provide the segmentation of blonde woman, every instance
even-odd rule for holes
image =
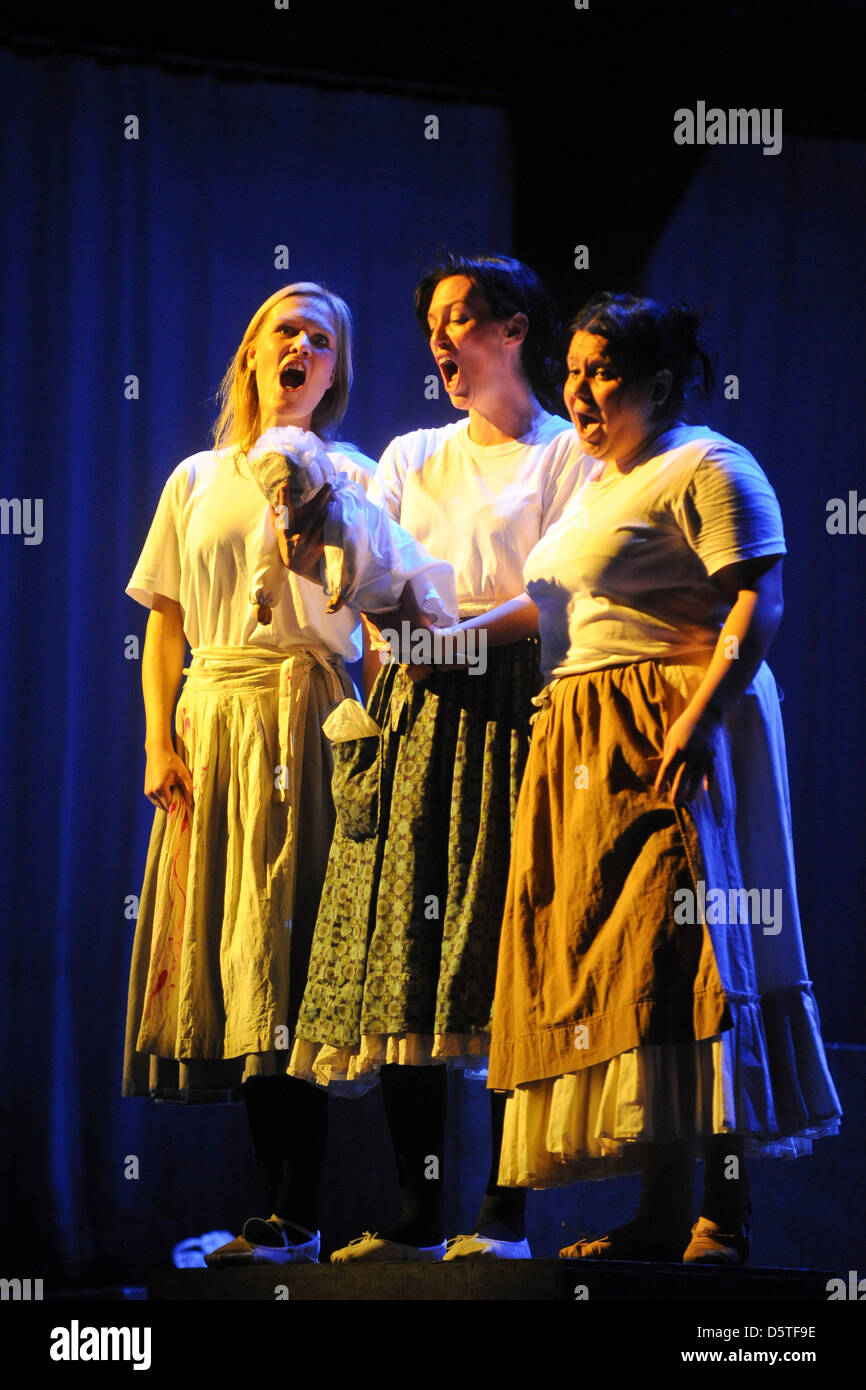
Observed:
[[[261,1175],[269,1194],[270,1218],[247,1221],[242,1236],[208,1257],[209,1264],[315,1261],[319,1250],[317,1185],[327,1134],[327,1096],[285,1075],[286,1052],[305,983],[309,949],[333,828],[330,750],[321,732],[322,721],[352,689],[342,663],[357,655],[352,634],[358,617],[349,607],[331,615],[322,588],[275,562],[272,592],[256,592],[253,586],[276,552],[269,510],[250,472],[247,452],[265,429],[289,425],[317,433],[336,467],[366,485],[372,464],[332,440],[346,408],[352,378],[350,314],[345,302],[316,283],[300,282],[276,291],[254,313],[222,384],[214,447],[181,462],[168,479],[127,592],[150,609],[142,666],[146,727],[145,793],[156,808],[132,959],[123,1094],[189,1101],[244,1097]],[[193,649],[191,666],[183,671],[187,643]]]

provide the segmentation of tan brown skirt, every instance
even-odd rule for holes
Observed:
[[[731,1131],[751,1136],[747,1148],[774,1155],[808,1152],[810,1139],[838,1129],[839,1105],[826,1064],[815,1002],[805,972],[793,874],[783,743],[775,684],[766,666],[714,742],[715,772],[708,789],[682,809],[652,791],[666,734],[703,677],[704,667],[650,660],[561,679],[542,692],[516,818],[497,973],[488,1085],[515,1092],[507,1106],[500,1182],[513,1185],[545,1185],[628,1170],[634,1165],[634,1144]],[[784,898],[784,923],[718,920],[701,899],[717,889],[721,900],[753,886]],[[748,823],[748,797],[736,798],[748,785],[758,812]],[[737,766],[737,744],[748,751]],[[743,875],[768,874],[752,884]]]
[[[636,1046],[708,1039],[730,1025],[723,988],[706,924],[675,925],[672,896],[679,888],[691,889],[702,871],[701,849],[693,822],[652,790],[666,728],[682,707],[701,673],[648,662],[558,681],[547,694],[536,722],[517,814],[498,966],[489,1085],[502,1089],[594,1065]]]

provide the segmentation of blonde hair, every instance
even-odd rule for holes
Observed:
[[[304,296],[318,300],[328,308],[335,324],[336,356],[333,382],[312,414],[311,429],[323,439],[332,439],[347,408],[352,379],[352,321],[349,308],[341,298],[316,282],[296,282],[276,291],[255,312],[229,365],[217,393],[219,412],[213,431],[215,449],[236,446],[239,453],[250,448],[260,433],[259,404],[256,377],[248,362],[248,352],[273,307],[289,297]]]

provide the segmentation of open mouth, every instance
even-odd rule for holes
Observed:
[[[306,377],[303,368],[295,366],[287,366],[280,372],[280,383],[283,388],[290,390],[297,390],[304,384]]]
[[[458,373],[458,366],[451,358],[440,359],[439,366],[447,387],[452,382]]]
[[[576,411],[578,427],[582,431],[589,431],[596,427],[600,427],[601,421],[595,417],[589,415],[584,412]]]

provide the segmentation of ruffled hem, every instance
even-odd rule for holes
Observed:
[[[661,1143],[725,1133],[743,1136],[746,1155],[793,1158],[810,1154],[813,1140],[838,1133],[841,1110],[824,1055],[816,1006],[808,984],[777,991],[762,1002],[730,1001],[734,1027],[712,1038],[687,1044],[643,1046],[576,1072],[518,1086],[507,1101],[499,1181],[503,1186],[550,1187],[640,1171],[639,1143]]]
[[[413,1066],[446,1065],[459,1069],[473,1069],[486,1059],[489,1052],[489,1037],[487,1033],[429,1035],[405,1033],[396,1035],[364,1035],[359,1050],[296,1039],[287,1070],[289,1075],[327,1087],[331,1093],[358,1098],[378,1085],[378,1072],[383,1065],[395,1064]]]

